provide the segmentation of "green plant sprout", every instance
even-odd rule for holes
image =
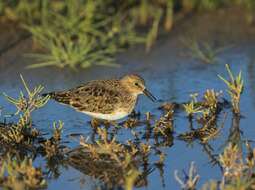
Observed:
[[[0,171],[0,186],[1,186],[8,189],[39,189],[46,188],[47,186],[46,180],[44,179],[43,174],[41,170],[41,168],[36,168],[33,166],[32,159],[25,157],[25,159],[20,161],[20,160],[15,159],[8,156],[7,159],[1,162]]]
[[[16,111],[15,116],[21,112],[23,112],[23,116],[24,115],[30,116],[31,112],[35,110],[44,106],[50,98],[49,96],[43,97],[40,94],[44,88],[44,87],[40,85],[36,87],[32,90],[29,89],[27,84],[24,79],[22,75],[20,75],[22,82],[26,91],[28,97],[25,97],[24,93],[21,91],[18,99],[13,98],[4,93],[3,93],[7,100],[11,103],[15,105],[17,109],[17,113]]]
[[[31,112],[32,112],[36,109],[40,108],[46,104],[49,99],[49,96],[43,97],[40,94],[43,89],[44,88],[40,85],[36,87],[32,90],[29,89],[27,84],[22,76],[21,74],[20,76],[23,84],[26,91],[27,98],[21,90],[19,97],[16,99],[11,97],[4,93],[3,93],[7,100],[11,103],[16,106],[17,110],[15,114],[16,115],[17,115],[21,112],[19,120],[17,124],[13,124],[8,127],[9,128],[4,128],[2,132],[0,134],[0,139],[9,144],[19,144],[23,142],[29,142],[34,137],[38,135],[38,131],[32,128],[31,116]]]
[[[48,139],[44,142],[43,141],[42,146],[44,150],[45,154],[47,158],[51,158],[59,156],[61,156],[61,144],[60,139],[61,141],[61,135],[63,131],[63,123],[62,121],[58,121],[58,123],[56,122],[53,123],[53,133],[52,137]]]
[[[223,177],[222,181],[220,185],[221,189],[253,189],[254,179],[253,180],[254,168],[254,149],[250,156],[250,158],[248,157],[249,153],[246,158],[246,159],[243,158],[243,154],[240,148],[236,145],[230,143],[224,150],[222,154],[220,154],[219,159],[221,165],[223,169]]]
[[[197,98],[195,98],[199,95],[196,93],[194,94],[192,94],[190,95],[192,99],[189,103],[183,104],[183,106],[188,117],[192,117],[195,113],[200,113],[202,112],[201,108],[202,110],[202,107],[197,105]]]
[[[37,53],[28,55],[34,57],[38,63],[28,66],[32,68],[47,66],[68,67],[75,69],[78,67],[86,68],[92,65],[102,65],[109,66],[116,65],[115,57],[117,53],[131,45],[138,44],[145,44],[146,52],[150,49],[156,40],[159,34],[160,28],[164,28],[167,32],[171,30],[176,20],[183,15],[189,12],[203,10],[210,10],[235,5],[246,7],[247,19],[250,23],[254,20],[253,12],[255,5],[254,0],[247,0],[243,1],[237,0],[233,1],[225,0],[184,0],[180,1],[172,0],[159,0],[149,1],[145,0],[137,1],[131,0],[121,1],[116,4],[114,0],[78,1],[61,1],[39,0],[33,2],[26,0],[18,1],[0,1],[0,20],[5,22],[14,21],[19,26],[31,33],[36,46],[44,50]],[[192,56],[201,60],[207,63],[211,63],[217,61],[217,55],[222,49],[213,48],[207,43],[198,44],[197,42],[192,42],[187,46],[191,48]],[[139,30],[141,26],[145,30]]]
[[[240,71],[238,75],[235,78],[231,70],[229,65],[227,64],[226,63],[226,68],[229,75],[230,80],[228,80],[224,78],[220,75],[218,75],[219,78],[224,81],[228,88],[228,90],[227,90],[231,98],[232,105],[233,109],[233,112],[236,114],[240,114],[240,98],[244,88],[244,82],[242,76],[242,72]]]
[[[221,91],[219,92],[217,92],[213,89],[207,89],[205,93],[204,92],[204,97],[203,97],[204,99],[203,106],[208,107],[208,108],[211,112],[216,113],[217,109],[219,96],[223,94],[222,93]]]
[[[176,169],[174,173],[175,177],[175,178],[179,184],[180,184],[182,189],[187,190],[194,190],[196,189],[196,185],[200,177],[197,173],[196,169],[195,164],[194,162],[191,162],[189,170],[188,175],[186,174],[184,177],[184,179],[181,179],[178,174],[178,172]]]
[[[99,1],[89,2],[79,5],[79,1],[65,4],[66,10],[66,14],[64,15],[56,12],[52,13],[48,11],[41,19],[41,25],[26,25],[25,28],[32,33],[35,41],[48,51],[43,53],[31,54],[27,55],[40,61],[34,65],[30,65],[29,68],[32,68],[55,65],[61,68],[68,66],[74,69],[78,65],[84,68],[91,66],[91,64],[98,64],[109,65],[113,60],[111,55],[115,54],[117,52],[117,48],[113,47],[109,44],[103,44],[106,42],[111,41],[109,35],[105,35],[104,31],[99,31],[98,27],[105,27],[101,24],[100,26],[92,24],[96,18],[94,16],[95,10],[100,8]],[[105,24],[109,24],[106,21]],[[98,16],[100,19],[101,15]]]
[[[60,141],[62,132],[63,132],[63,125],[64,125],[62,121],[58,121],[58,123],[54,122],[53,125],[54,130],[53,135],[53,139],[56,141]]]
[[[17,22],[26,30],[31,33],[36,45],[43,49],[36,53],[28,54],[29,57],[35,58],[37,63],[27,66],[33,68],[48,66],[56,66],[60,68],[67,67],[74,69],[78,67],[85,68],[95,65],[116,66],[115,59],[116,54],[131,45],[138,44],[145,44],[147,52],[149,50],[157,38],[160,25],[160,21],[164,21],[164,27],[166,31],[170,31],[173,22],[174,0],[157,0],[152,2],[148,1],[135,2],[131,0],[119,2],[117,7],[113,1],[106,1],[102,0],[92,1],[76,1],[72,2],[66,1],[58,1],[40,0],[32,2],[25,0],[9,3],[0,3],[0,10],[5,18]],[[138,31],[140,25],[146,28],[145,32]]]
[[[246,144],[247,151],[247,155],[243,155],[243,153],[239,146],[231,143],[230,143],[225,147],[223,152],[218,156],[219,163],[222,169],[222,178],[219,182],[219,180],[211,180],[207,182],[202,186],[201,190],[243,190],[254,189],[254,179],[255,157],[255,149],[252,149],[249,144]]]
[[[159,120],[156,120],[155,125],[153,129],[154,134],[157,135],[161,135],[165,137],[171,136],[174,130],[173,121],[173,115],[174,113],[173,106],[171,110],[170,110],[164,115],[159,118]]]

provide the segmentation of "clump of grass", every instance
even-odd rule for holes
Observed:
[[[5,188],[16,189],[37,189],[46,188],[47,184],[43,176],[43,174],[41,168],[36,168],[33,166],[32,159],[26,158],[24,160],[20,160],[13,158],[7,157],[6,159],[2,161],[0,168],[1,173],[0,176],[0,185]]]
[[[195,115],[193,114],[200,114],[202,115],[202,119],[207,120],[213,116],[215,116],[222,108],[223,104],[219,99],[222,94],[222,92],[217,92],[213,89],[207,89],[203,96],[203,99],[200,101],[197,100],[198,93],[192,94],[190,95],[192,99],[191,100],[189,103],[183,104],[184,109],[188,117],[191,118]],[[199,117],[198,120],[200,120]]]
[[[41,11],[40,10],[40,3],[41,2],[37,1],[30,2],[26,0],[20,0],[22,1],[17,1],[7,2],[1,1],[0,6],[1,6],[0,13],[1,17],[0,18],[2,21],[10,21],[10,20],[14,22],[28,23],[32,24],[34,21],[39,19]]]
[[[202,107],[201,112],[201,116],[200,114],[197,118],[197,122],[203,124],[201,125],[207,126],[209,127],[214,125],[216,118],[217,114],[221,111],[223,107],[223,103],[221,102],[220,102],[219,98],[222,93],[220,92],[215,92],[214,89],[207,89],[203,96],[203,100],[198,104]]]
[[[177,137],[179,138],[186,141],[191,142],[196,139],[198,139],[203,143],[205,143],[214,138],[218,135],[220,131],[223,126],[219,128],[217,126],[217,116],[223,108],[224,106],[224,102],[221,102],[219,98],[220,97],[222,93],[221,92],[217,92],[212,89],[210,90],[206,90],[201,101],[198,101],[197,98],[198,94],[193,94],[191,95],[192,99],[190,102],[183,105],[186,112],[189,117],[189,119],[191,131],[181,134]],[[196,115],[195,120],[197,124],[202,125],[202,127],[196,128],[193,127],[193,118],[196,113]]]
[[[10,144],[8,145],[13,144],[19,144],[25,141],[24,129],[18,125],[11,125],[8,129],[4,131],[3,129],[1,134],[1,136],[0,134],[2,141],[1,139],[2,143]]]
[[[218,182],[214,180],[211,180],[203,185],[202,190],[218,190],[216,189],[226,190],[239,189],[237,190],[244,189],[254,189],[255,179],[254,181],[255,157],[255,153],[254,149],[252,149],[248,143],[246,143],[247,153],[246,158],[243,154],[242,151],[238,145],[235,145],[231,143],[229,143],[227,147],[224,149],[223,153],[219,155],[219,159],[218,159],[223,172],[221,181]]]
[[[32,128],[31,113],[32,112],[37,109],[42,107],[46,104],[49,99],[49,97],[41,97],[40,94],[43,89],[43,87],[39,85],[32,90],[29,89],[28,86],[24,80],[22,76],[21,75],[21,79],[25,89],[27,97],[25,95],[21,90],[20,95],[18,99],[16,99],[4,94],[7,100],[11,103],[16,106],[17,110],[18,111],[14,114],[17,115],[21,113],[19,116],[20,118],[17,124],[13,124],[8,127],[2,129],[2,131],[0,135],[2,142],[9,144],[17,144],[29,142],[33,139],[39,135],[39,133],[36,129]]]
[[[224,81],[228,88],[228,92],[231,98],[232,105],[233,111],[236,114],[240,114],[240,101],[241,95],[243,91],[244,87],[244,82],[243,80],[241,70],[239,73],[235,78],[231,70],[229,65],[227,64],[226,63],[226,68],[230,78],[230,80],[228,80],[224,78],[220,75],[218,75],[219,78]]]
[[[197,139],[198,139],[203,143],[207,143],[208,141],[217,137],[222,128],[222,127],[217,128],[215,125],[214,120],[214,118],[210,118],[212,119],[206,122],[202,127],[194,129],[191,131],[183,133],[179,135],[178,136],[179,139],[189,142],[191,142]]]
[[[72,2],[64,1],[60,2],[52,1],[37,1],[30,5],[27,1],[23,0],[11,6],[4,4],[4,12],[6,16],[13,20],[19,20],[24,28],[32,34],[34,41],[47,51],[36,54],[30,54],[29,56],[36,58],[39,63],[28,66],[31,68],[47,66],[70,67],[74,69],[78,67],[86,68],[92,65],[98,65],[115,66],[115,56],[117,52],[130,45],[141,43],[145,43],[148,51],[157,37],[160,20],[165,19],[165,29],[170,31],[172,24],[173,5],[172,1],[158,1],[150,2],[146,1],[136,2],[132,0],[115,3],[114,1],[105,1],[101,0],[93,1],[78,1]],[[143,33],[137,31],[137,25],[148,25],[147,32]]]
[[[192,99],[189,103],[183,104],[184,109],[187,114],[188,117],[191,118],[192,118],[195,113],[199,113],[201,112],[201,108],[203,108],[197,104],[197,98],[195,98],[199,95],[196,93],[194,94],[192,94],[190,95]]]
[[[16,106],[17,110],[18,111],[14,114],[16,115],[22,112],[22,117],[25,119],[23,120],[27,120],[30,118],[31,112],[32,112],[36,109],[43,107],[46,104],[50,97],[49,96],[43,97],[40,94],[44,88],[40,85],[36,87],[32,90],[29,89],[27,84],[23,78],[22,75],[20,75],[22,82],[26,91],[27,98],[25,95],[21,90],[19,98],[16,99],[11,97],[4,93],[4,95],[9,102]]]
[[[191,162],[188,174],[184,173],[184,178],[182,179],[179,177],[178,172],[179,171],[175,171],[174,176],[175,174],[175,178],[180,185],[183,190],[194,190],[196,189],[196,185],[200,177],[197,173],[194,162]]]
[[[123,158],[124,154],[129,152],[130,153],[134,156],[136,152],[137,154],[138,149],[133,146],[132,147],[131,152],[128,151],[125,146],[117,142],[115,137],[110,140],[108,138],[108,133],[106,129],[104,128],[98,128],[97,130],[98,136],[99,134],[100,139],[95,142],[97,144],[91,144],[87,142],[88,141],[83,138],[82,137],[80,143],[82,147],[86,148],[91,154],[91,156],[95,159],[100,159],[101,157],[101,155],[106,155],[110,156],[110,158],[119,163],[121,163],[121,161]]]
[[[172,135],[174,129],[173,122],[173,117],[174,111],[172,106],[172,109],[171,109],[165,114],[161,117],[160,118],[157,122],[156,120],[155,127],[154,125],[153,131],[155,135],[156,136],[161,135],[165,137],[169,137],[167,136]]]
[[[210,122],[209,120],[208,123],[202,127],[197,130],[195,130],[195,132],[194,137],[199,139],[202,143],[206,143],[210,140],[216,138],[219,134],[222,128],[223,127],[218,127],[218,128],[214,126],[213,127],[211,123]]]
[[[242,151],[238,145],[235,145],[230,143],[225,149],[223,153],[220,155],[219,160],[223,169],[223,179],[221,184],[222,188],[227,189],[233,188],[242,189],[249,189],[253,187],[255,182],[254,179],[255,159],[254,150],[251,150],[249,143],[247,147],[248,153],[245,160],[243,157]]]
[[[105,27],[103,24],[108,24],[106,22],[101,25],[96,26],[91,24],[96,20],[103,16],[100,11],[96,13],[98,18],[94,18],[95,10],[101,9],[100,5],[101,1],[89,1],[84,4],[80,4],[76,1],[74,2],[64,4],[66,14],[64,15],[57,12],[53,13],[48,12],[42,17],[41,24],[36,26],[27,24],[26,29],[31,32],[35,41],[48,51],[47,53],[33,54],[29,56],[36,58],[38,62],[34,65],[28,66],[31,68],[56,65],[61,68],[68,66],[74,69],[78,65],[84,68],[91,66],[91,64],[98,64],[109,65],[112,61],[111,55],[114,55],[118,49],[110,44],[111,38],[103,31],[99,31],[99,27]],[[47,11],[47,5],[44,10]]]
[[[203,101],[198,102],[197,98],[198,94],[197,93],[189,95],[191,96],[192,100],[188,103],[183,104],[183,107],[188,117],[190,122],[192,122],[192,120],[195,114],[199,116],[197,116],[197,121],[201,123],[207,123],[208,119],[212,118],[210,117],[215,117],[216,112],[214,112],[214,109],[211,104],[215,103],[215,102],[207,102],[209,101],[213,101],[213,98],[217,98],[215,97],[208,97],[212,95],[213,94],[205,94],[204,99]],[[218,102],[216,102],[216,104],[218,104]],[[208,93],[207,91],[206,93]]]
[[[56,122],[53,123],[53,127],[54,131],[53,133],[53,137],[52,137],[55,142],[60,142],[63,130],[63,125],[64,125],[62,121],[59,121],[58,124],[58,126]]]
[[[203,106],[208,108],[211,112],[216,113],[218,108],[219,98],[222,94],[222,92],[217,92],[213,89],[207,89],[203,96],[204,100],[202,104],[203,104]]]
[[[81,138],[80,143],[81,146],[74,150],[69,153],[69,163],[81,171],[88,175],[92,176],[101,180],[106,184],[108,188],[119,187],[119,186],[123,187],[127,189],[131,189],[138,184],[143,184],[144,179],[149,173],[149,169],[144,169],[144,171],[140,171],[139,167],[143,164],[147,164],[149,155],[151,151],[151,147],[149,144],[138,142],[140,143],[134,143],[130,140],[123,144],[117,141],[115,136],[110,138],[108,133],[106,129],[102,128],[97,128],[98,140],[95,140],[94,143],[90,143],[88,139]]]
[[[53,136],[49,139],[46,140],[42,145],[43,148],[47,158],[50,158],[48,159],[62,155],[61,152],[61,143],[60,143],[62,131],[63,129],[63,124],[60,120],[58,123],[58,126],[56,122],[53,123],[54,133],[53,131]]]
[[[168,111],[173,110],[179,107],[179,104],[175,103],[165,102],[164,103],[160,105],[158,109],[164,111]]]
[[[243,174],[244,170],[247,168],[243,162],[242,153],[239,147],[235,145],[231,144],[229,144],[225,149],[223,153],[219,156],[219,160],[224,170],[223,173],[224,178],[229,178],[227,179],[236,178],[240,178]]]
[[[131,128],[129,129],[136,127],[140,125],[140,123],[139,119],[135,118],[131,118],[127,119],[126,121],[123,121],[125,122],[121,125],[126,128]]]
[[[92,65],[115,65],[115,58],[116,53],[130,45],[144,43],[148,52],[157,38],[161,26],[166,32],[172,29],[175,20],[178,20],[181,12],[185,13],[202,9],[209,10],[233,4],[244,5],[249,11],[249,20],[253,20],[252,10],[254,9],[254,4],[253,0],[239,1],[220,0],[215,1],[207,0],[192,0],[188,1],[162,0],[148,1],[144,0],[138,1],[131,0],[116,2],[112,0],[105,1],[101,0],[93,1],[76,1],[72,2],[66,1],[58,1],[40,0],[32,2],[25,0],[7,2],[0,1],[0,19],[7,21],[11,20],[19,23],[23,28],[31,33],[35,43],[45,50],[43,53],[30,55],[39,63],[28,66],[32,68],[47,66],[56,66],[61,68],[66,67],[75,68],[79,67],[86,68]],[[217,61],[217,54],[222,50],[212,47],[207,43],[200,44],[192,41],[189,45],[193,56],[207,63],[211,63]],[[144,32],[140,32],[139,28],[142,28]]]

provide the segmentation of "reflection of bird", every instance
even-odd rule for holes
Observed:
[[[119,79],[99,80],[91,81],[85,84],[75,88],[69,90],[57,92],[52,92],[43,95],[48,95],[55,100],[61,103],[69,105],[77,110],[95,118],[107,120],[117,120],[122,118],[130,114],[133,110],[136,104],[137,99],[138,95],[143,94],[150,98],[153,102],[157,99],[145,88],[145,81],[141,77],[137,75],[131,74],[132,75],[127,75]]]

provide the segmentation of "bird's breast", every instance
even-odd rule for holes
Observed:
[[[124,111],[128,113],[131,113],[134,109],[136,105],[137,99],[137,95],[136,97],[134,96],[129,96],[127,97],[123,96],[123,99],[121,104],[119,105],[117,106],[119,106],[118,109],[122,109]]]
[[[89,112],[84,111],[83,113],[84,113],[90,116],[98,119],[109,120],[117,120],[125,117],[130,113],[123,111],[116,111],[112,113],[108,114],[99,113]]]

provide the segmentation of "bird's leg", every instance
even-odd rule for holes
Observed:
[[[135,110],[132,110],[132,111],[129,116],[132,118],[135,117],[136,113]]]
[[[96,118],[92,118],[90,122],[91,126],[94,130],[98,130],[96,129],[100,126],[101,122],[97,119]]]
[[[111,121],[112,127],[113,125],[116,129],[120,129],[121,127],[121,125],[117,122],[115,121]]]
[[[103,120],[103,123],[107,131],[111,126],[111,122],[107,120]]]
[[[130,114],[129,117],[134,118],[140,119],[140,115],[141,115],[139,111],[137,113],[134,109]]]

